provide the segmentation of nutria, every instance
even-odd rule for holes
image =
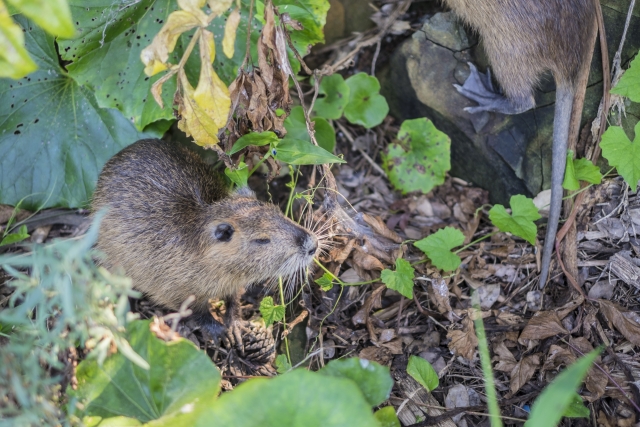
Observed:
[[[583,100],[597,31],[596,14],[597,0],[443,0],[454,12],[478,32],[483,41],[486,52],[497,79],[505,93],[504,97],[493,91],[490,76],[478,73],[475,67],[471,67],[472,74],[463,86],[456,85],[457,90],[480,105],[464,109],[470,112],[491,111],[507,114],[517,114],[535,107],[533,90],[543,72],[550,71],[553,75],[556,85],[556,99],[553,128],[551,186],[552,192],[549,216],[544,246],[539,286],[544,287],[547,279],[560,213],[563,193],[562,184],[564,175],[569,138],[577,139]]]
[[[121,267],[132,280],[134,287],[157,304],[176,311],[191,294],[196,300],[190,307],[201,325],[216,336],[223,330],[209,312],[209,298],[224,298],[228,305],[225,321],[227,327],[235,325],[236,308],[235,297],[246,286],[303,274],[314,258],[319,244],[315,235],[284,216],[275,205],[258,201],[251,190],[244,188],[230,193],[223,177],[213,171],[195,154],[186,149],[162,140],[144,139],[126,147],[107,162],[99,177],[92,204],[93,213],[108,205],[108,211],[101,222],[97,247],[106,257],[101,261],[106,268]]]

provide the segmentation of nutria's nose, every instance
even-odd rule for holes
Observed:
[[[296,242],[305,254],[312,256],[316,253],[318,246],[317,238],[315,236],[303,229],[298,229],[296,235]]]

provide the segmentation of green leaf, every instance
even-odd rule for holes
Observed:
[[[292,19],[301,23],[304,29],[297,31],[293,31],[289,34],[296,50],[303,56],[309,53],[311,45],[324,42],[324,29],[327,14],[330,5],[328,0],[273,0],[274,5],[278,7],[280,13],[287,13]],[[246,41],[246,35],[244,40]]]
[[[594,184],[600,184],[602,177],[599,168],[586,158],[573,159],[573,153],[570,149],[567,155],[567,159],[564,182],[563,183],[563,188],[574,191],[580,189],[579,181],[585,181]]]
[[[388,269],[384,269],[381,274],[381,281],[389,288],[395,290],[407,298],[412,299],[413,297],[413,288],[414,284],[413,280],[414,276],[414,269],[409,262],[399,257],[396,261],[396,270],[392,271]]]
[[[445,271],[455,271],[459,266],[461,262],[461,258],[450,250],[455,247],[460,246],[464,243],[465,235],[459,230],[452,227],[446,227],[433,234],[414,243],[414,245],[425,253],[436,267]]]
[[[5,236],[0,242],[0,246],[8,245],[10,244],[19,242],[28,238],[29,236],[26,225],[22,225],[17,233],[12,233]]]
[[[248,185],[249,172],[248,166],[244,162],[240,162],[235,170],[231,170],[225,167],[225,175],[238,187],[244,187]]]
[[[286,355],[282,354],[281,354],[276,357],[275,362],[277,368],[277,372],[280,374],[284,374],[285,373],[291,369],[291,365]]]
[[[293,139],[302,140],[312,143],[306,127],[306,123],[304,115],[304,110],[299,106],[292,108],[289,116],[285,119],[284,124],[287,134],[283,140]],[[336,142],[335,132],[333,128],[324,118],[318,117],[310,119],[314,124],[315,135],[318,145],[330,153],[334,150]]]
[[[346,82],[349,88],[349,101],[344,110],[344,116],[352,123],[361,125],[367,128],[371,128],[381,123],[389,112],[389,108],[386,100],[383,96],[379,94],[380,88],[379,81],[374,77],[362,72],[349,77]]]
[[[371,407],[377,406],[388,399],[393,385],[393,381],[390,375],[389,368],[369,360],[356,358],[347,358],[349,359],[334,360],[330,361],[326,366],[318,371],[319,374],[330,376],[351,379],[358,387]]]
[[[66,38],[72,37],[75,33],[68,4],[66,0],[8,0],[15,8],[51,35]]]
[[[87,359],[81,362],[77,370],[78,387],[76,391],[68,389],[68,393],[82,403],[81,415],[107,418],[119,416],[134,418],[145,423],[153,420],[174,419],[187,409],[190,411],[209,406],[215,401],[220,389],[220,374],[207,355],[195,347],[190,341],[182,339],[165,343],[149,331],[150,321],[134,321],[127,326],[127,338],[133,349],[149,363],[151,369],[145,370],[134,364],[119,353],[110,356],[101,367],[95,359]]]
[[[567,418],[589,418],[590,414],[589,408],[585,406],[583,401],[579,394],[574,391],[573,393],[573,397],[571,401],[564,412],[563,416]]]
[[[447,172],[451,169],[450,160],[450,140],[448,136],[436,129],[432,122],[425,118],[407,120],[403,122],[397,136],[397,141],[389,145],[387,151],[382,153],[383,166],[393,186],[404,194],[414,191],[420,191],[426,194],[436,186],[443,183]]]
[[[342,115],[346,105],[349,101],[350,90],[341,74],[334,74],[329,76],[324,77],[321,82],[319,88],[319,94],[324,96],[317,99],[314,105],[314,112],[320,116],[329,119],[339,119]]]
[[[627,69],[617,84],[611,91],[611,93],[621,95],[627,97],[635,102],[640,102],[640,55],[636,55],[635,59],[631,63],[629,69]]]
[[[280,321],[284,319],[285,311],[285,307],[282,305],[274,305],[273,298],[269,296],[262,298],[259,309],[267,327],[276,322]]]
[[[635,138],[633,142],[628,139],[623,129],[617,126],[610,126],[603,135],[600,145],[603,155],[608,161],[610,165],[615,166],[618,172],[630,186],[633,192],[635,192],[640,178],[640,121],[634,126]]]
[[[236,153],[249,146],[262,146],[277,143],[279,139],[274,132],[270,131],[266,131],[264,132],[251,132],[243,136],[237,140],[228,154],[232,155]]]
[[[197,422],[188,426],[196,427],[210,427],[214,421],[216,426],[255,427],[379,427],[369,405],[355,383],[349,379],[323,375],[300,369],[269,379],[257,378],[242,383],[231,392],[223,394],[212,408],[203,415]]]
[[[374,413],[375,418],[377,419],[380,424],[380,427],[402,427],[397,417],[395,410],[393,406],[387,406],[380,409]]]
[[[537,232],[537,227],[533,221],[541,218],[539,213],[532,200],[522,195],[516,195],[511,197],[510,202],[512,212],[511,216],[502,205],[495,205],[489,212],[489,217],[492,223],[504,232],[509,232],[524,239],[534,246]]]
[[[419,383],[429,392],[431,392],[437,388],[439,384],[439,378],[433,366],[426,360],[420,357],[411,354],[407,367],[407,374],[408,374]]]
[[[328,273],[324,273],[322,277],[319,278],[314,282],[319,285],[324,292],[329,291],[333,286],[333,277]]]
[[[275,158],[289,164],[298,165],[315,165],[329,163],[345,163],[344,160],[332,154],[320,147],[313,145],[309,142],[302,140],[285,138],[281,140],[277,147],[277,151]]]
[[[32,210],[55,206],[76,207],[85,205],[90,198],[100,171],[107,160],[123,148],[141,138],[161,136],[159,132],[138,132],[129,120],[116,110],[99,108],[91,92],[79,86],[60,68],[53,38],[34,26],[23,17],[16,17],[16,21],[24,28],[30,30],[25,33],[26,47],[32,52],[40,69],[17,82],[0,78],[0,177],[0,203],[14,205],[27,195],[32,195],[24,203],[24,208]]]
[[[552,383],[547,386],[535,401],[532,407],[529,418],[524,427],[552,426],[556,426],[559,422],[569,406],[574,402],[575,394],[576,390],[586,375],[589,369],[599,354],[602,349],[596,349],[579,359],[567,368],[554,379]]]
[[[37,65],[31,58],[24,45],[24,35],[21,27],[14,22],[2,3],[0,3],[0,78],[20,79],[37,69]]]

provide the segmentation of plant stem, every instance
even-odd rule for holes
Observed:
[[[288,361],[291,366],[292,363],[290,353],[288,339],[286,334],[283,338],[284,340],[287,356]],[[283,284],[282,278],[280,275],[279,280],[279,291],[281,300],[280,302],[284,307],[285,305],[284,301]],[[286,332],[287,327],[286,323],[286,309],[283,318],[283,327]]]
[[[455,251],[454,253],[457,254],[462,251],[470,247],[483,240],[491,237],[499,232],[500,231],[495,231],[493,232],[483,236]]]

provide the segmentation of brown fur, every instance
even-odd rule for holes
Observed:
[[[99,178],[92,205],[94,213],[108,205],[109,209],[101,224],[97,247],[106,257],[103,262],[107,268],[121,267],[133,281],[134,287],[145,294],[155,303],[176,310],[189,295],[195,295],[194,311],[207,313],[208,299],[229,297],[248,285],[299,274],[311,263],[317,247],[317,239],[313,234],[286,218],[276,206],[257,201],[249,191],[229,194],[222,177],[213,172],[198,156],[185,149],[160,140],[141,140],[122,150],[106,164]],[[214,231],[222,223],[232,226],[235,231],[229,241],[219,241]]]

